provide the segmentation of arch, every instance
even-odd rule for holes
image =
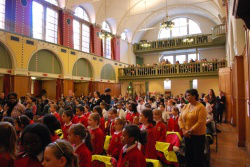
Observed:
[[[0,43],[0,61],[1,59],[0,64],[0,68],[8,69],[12,69],[14,65],[12,58],[12,57],[8,48],[1,42]]]
[[[116,76],[115,71],[112,65],[110,64],[105,64],[102,69],[101,72],[101,79],[112,80],[116,80]]]
[[[75,14],[74,15],[88,22],[90,22],[90,18],[88,13],[87,12],[83,7],[79,6],[75,9]]]
[[[57,0],[44,0],[56,6],[59,6],[59,4]]]
[[[112,31],[111,27],[107,21],[103,21],[102,25],[102,29],[108,32],[112,33]]]
[[[91,64],[88,60],[83,58],[79,58],[74,64],[72,72],[72,75],[75,76],[85,77],[92,78],[93,76],[93,72],[92,68],[93,69]]]
[[[28,64],[28,71],[39,72],[48,73],[59,74],[63,74],[63,67],[59,57],[53,52],[49,50],[45,49],[44,49],[37,51],[32,55]]]

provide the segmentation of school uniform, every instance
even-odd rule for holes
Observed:
[[[116,119],[111,120],[113,119],[109,119],[107,125],[106,131],[106,135],[112,136],[116,130],[115,129],[115,121],[114,120]]]
[[[104,134],[102,130],[98,127],[96,128],[88,128],[91,135],[91,141],[93,148],[92,155],[95,154],[101,154],[103,153],[104,139]]]
[[[101,116],[99,127],[102,131],[105,135],[105,119],[102,117]]]
[[[107,152],[108,154],[117,159],[118,159],[121,151],[123,147],[123,145],[121,141],[122,133],[122,131],[118,132],[114,132],[114,134],[112,136]]]
[[[78,161],[79,167],[91,167],[91,163],[92,157],[91,153],[87,146],[86,147],[85,143],[81,143],[81,144],[77,146],[74,148],[75,152],[78,156],[79,162]]]
[[[128,148],[126,144],[122,149],[120,153],[119,159],[117,165],[117,167],[146,167],[146,161],[144,156],[142,152],[138,149],[136,143]]]
[[[68,140],[68,135],[69,129],[72,125],[72,122],[68,123],[70,124],[66,124],[66,123],[62,126],[63,136],[64,134],[63,139]]]
[[[55,133],[54,135],[50,134],[51,140],[51,142],[55,142],[58,138],[59,140],[59,135],[58,137]]]
[[[88,127],[88,121],[86,117],[82,114],[83,115],[77,116],[76,115],[72,121],[73,124],[81,123],[82,124],[86,127]]]
[[[135,116],[138,116],[139,118],[139,114],[137,111],[136,113],[132,112],[129,111],[126,116],[126,120],[130,122],[131,123],[132,123]]]
[[[0,156],[0,161],[1,167],[13,167],[14,165],[14,159],[12,159],[8,153],[1,153]]]
[[[168,127],[168,131],[170,131],[179,132],[182,136],[182,133],[179,127],[178,120],[179,120],[179,116],[175,117],[173,115],[173,117],[169,119]]]
[[[124,110],[122,109],[117,109],[118,117],[121,119],[125,119],[126,118],[126,114]]]
[[[167,129],[166,124],[161,121],[158,121],[155,126],[154,128],[155,128],[156,135],[155,139],[156,137],[156,141],[160,141],[161,142],[165,141],[166,133]]]
[[[141,104],[139,104],[138,103],[137,110],[140,114],[144,108],[144,102],[141,106]]]
[[[91,113],[89,112],[85,113],[84,111],[83,115],[88,119],[88,118]]]
[[[147,130],[148,134],[147,135],[147,143],[145,145],[141,145],[141,151],[144,153],[145,157],[145,158],[152,159],[157,159],[156,154],[156,150],[155,146],[156,142],[156,133],[153,125],[152,124],[148,124],[150,125],[146,125],[148,126],[146,127],[143,125],[140,126],[140,129],[143,130]]]
[[[40,153],[35,157],[28,156],[26,153],[21,153],[18,157],[14,162],[14,167],[42,167],[43,156],[43,152]]]
[[[108,111],[107,111],[104,109],[102,109],[102,114],[105,120],[108,120]]]
[[[52,114],[56,117],[59,122],[61,122],[61,118],[60,115],[56,112],[52,113],[50,114]]]

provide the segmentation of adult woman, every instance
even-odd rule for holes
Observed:
[[[18,103],[17,98],[17,94],[15,93],[9,93],[7,97],[7,103],[4,107],[4,116],[7,116],[15,118],[20,116],[24,113],[25,109],[25,106],[20,103]]]
[[[179,126],[182,131],[185,138],[185,151],[186,163],[187,167],[204,167],[205,165],[204,154],[205,144],[206,122],[207,113],[205,107],[199,102],[198,101],[198,92],[196,89],[186,90],[186,98],[189,102],[189,104],[185,105],[182,110],[182,113],[178,121]]]
[[[95,106],[100,105],[101,102],[100,93],[99,91],[95,91],[94,94],[94,98],[92,98],[90,106],[91,110],[92,111]]]
[[[216,97],[214,92],[213,89],[209,89],[208,96],[208,101],[211,105],[213,110],[213,115],[215,121],[217,117],[217,112],[215,108],[216,102]]]
[[[219,94],[219,96],[217,96],[216,101],[217,118],[217,120],[216,118],[217,122],[222,123],[223,112],[225,108],[225,97],[222,91],[220,89]]]

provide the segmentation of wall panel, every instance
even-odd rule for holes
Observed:
[[[22,76],[14,76],[14,92],[17,93],[19,98],[22,96],[24,96],[28,93],[31,93],[31,79],[30,77]]]
[[[43,80],[42,83],[42,89],[46,90],[47,94],[47,97],[50,99],[55,99],[56,97],[56,80]]]

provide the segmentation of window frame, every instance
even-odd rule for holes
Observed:
[[[104,57],[111,60],[113,59],[112,54],[112,38],[110,39],[104,38],[103,40],[102,38],[103,55]],[[112,34],[112,30],[110,25],[106,20],[102,23],[102,27],[101,31],[103,32],[107,32]],[[108,26],[110,31],[106,31],[108,30],[103,29],[103,24],[105,21]],[[110,55],[108,55],[110,57],[107,57],[107,52],[108,53],[110,53]],[[107,40],[108,41],[109,40],[110,41],[108,46]]]
[[[185,55],[185,60],[188,64],[189,63],[188,59],[188,55],[191,54],[195,54],[197,53],[195,52],[190,52],[188,53],[179,53],[178,55],[178,53],[166,55],[162,55],[159,60],[159,62],[163,61],[164,59],[164,57],[173,56],[173,64],[176,64],[176,56]],[[200,56],[198,52],[198,55],[196,55],[196,59],[200,60]]]
[[[4,4],[3,7],[4,5],[3,14],[1,11],[1,15],[3,15],[3,19],[1,23],[3,26],[4,27],[0,28],[1,29],[4,29],[5,31],[6,27],[6,1],[4,0],[1,1],[5,3]],[[1,3],[1,5],[2,5],[2,4]]]

